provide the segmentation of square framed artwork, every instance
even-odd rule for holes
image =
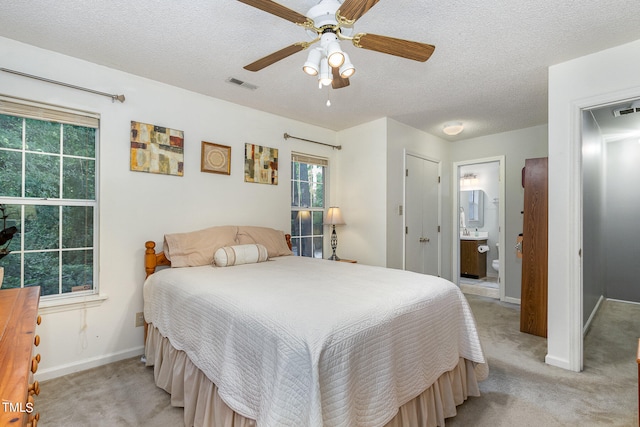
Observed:
[[[184,172],[184,135],[183,131],[171,129],[155,125],[131,121],[130,142],[130,170],[134,171],[183,176]]]
[[[210,142],[202,141],[201,156],[201,171],[204,172],[230,175],[231,147]]]
[[[276,185],[278,184],[278,149],[266,147],[258,145],[245,143],[245,168],[244,172],[245,178],[245,182],[249,182]]]

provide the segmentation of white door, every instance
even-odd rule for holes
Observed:
[[[406,155],[405,196],[405,269],[425,274],[439,276],[439,241],[440,237],[439,224],[439,163],[411,155]]]

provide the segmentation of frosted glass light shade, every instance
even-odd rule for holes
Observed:
[[[457,135],[463,131],[464,127],[464,125],[460,122],[449,122],[451,123],[446,123],[443,128],[443,132],[449,136],[453,136]]]

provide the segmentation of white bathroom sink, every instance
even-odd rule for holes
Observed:
[[[468,233],[470,235],[464,235],[462,230],[460,234],[460,239],[463,240],[484,240],[488,239],[488,232],[484,231],[477,231],[479,232],[469,230]]]

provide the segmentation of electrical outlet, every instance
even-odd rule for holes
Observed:
[[[145,323],[144,314],[143,312],[137,312],[136,314],[135,321],[135,325],[136,327],[140,327],[144,326]]]

